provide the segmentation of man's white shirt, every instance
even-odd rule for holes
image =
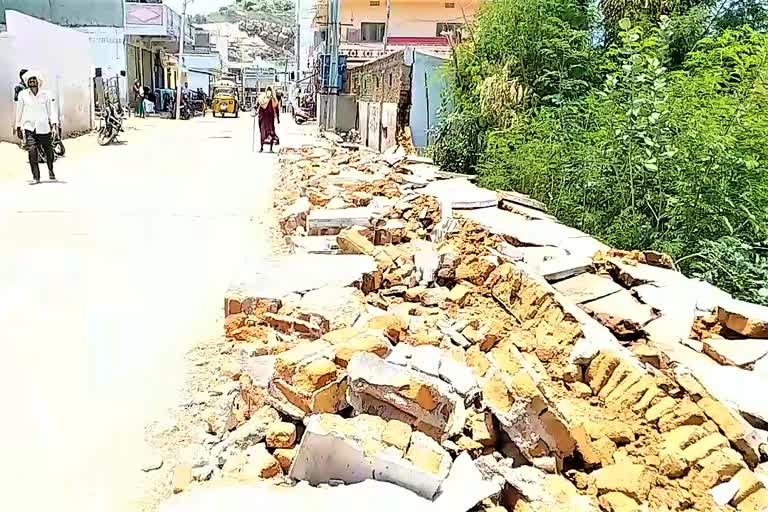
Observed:
[[[26,89],[20,92],[16,106],[16,127],[42,134],[51,133],[50,124],[58,124],[58,114],[55,100],[48,91],[40,89],[36,96],[30,89]]]

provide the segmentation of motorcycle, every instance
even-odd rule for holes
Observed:
[[[113,105],[108,104],[105,108],[101,115],[102,122],[97,135],[97,143],[102,146],[105,146],[115,141],[118,135],[122,131],[122,124],[123,120],[122,113],[117,110]]]
[[[298,106],[298,103],[294,102],[293,107],[293,118],[296,124],[300,125],[313,119],[307,111]]]
[[[179,108],[179,115],[181,120],[188,120],[194,116],[194,114],[188,102],[183,100],[181,101]],[[176,119],[176,112],[174,107],[171,111],[170,119]]]

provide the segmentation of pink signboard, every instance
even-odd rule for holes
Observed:
[[[126,20],[127,24],[138,25],[163,25],[163,11],[164,6],[161,4],[146,4],[126,3]]]

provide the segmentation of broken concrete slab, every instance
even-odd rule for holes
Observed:
[[[517,202],[510,201],[502,197],[499,206],[502,209],[522,215],[530,219],[539,220],[557,220],[552,216],[540,210],[516,203]]]
[[[412,453],[403,458],[399,450],[382,442],[383,433],[386,427],[386,421],[376,417],[364,415],[347,420],[333,415],[318,415],[310,417],[290,471],[290,478],[307,481],[312,485],[341,481],[350,484],[372,479],[394,483],[412,491],[425,498],[432,499],[443,481],[447,477],[450,465],[450,455],[435,442],[419,433],[414,433],[411,440]]]
[[[462,452],[454,461],[447,478],[442,484],[434,502],[438,509],[447,512],[465,512],[472,509],[482,501],[500,492],[502,487],[492,479],[485,479],[468,453]]]
[[[558,247],[567,251],[569,255],[591,257],[595,252],[609,249],[606,245],[599,242],[578,230],[550,220],[530,220],[523,216],[496,208],[487,208],[462,212],[463,216],[476,222],[492,233],[512,238],[522,245],[543,247],[547,246]]]
[[[295,304],[295,309],[292,314],[299,312],[311,315],[316,315],[326,319],[329,323],[330,330],[336,330],[353,326],[358,319],[367,311],[367,305],[364,294],[356,288],[329,286],[309,291]]]
[[[564,512],[598,512],[600,509],[593,497],[580,494],[574,485],[564,477],[560,475],[548,474],[537,468],[530,466],[511,467],[507,459],[499,464],[499,471],[514,490],[511,502],[523,501],[531,512],[549,512],[553,511]]]
[[[447,353],[443,353],[440,360],[440,378],[450,384],[458,394],[465,398],[465,402],[472,399],[480,392],[479,384],[471,369],[464,364],[456,360]]]
[[[362,280],[365,275],[375,272],[377,268],[376,262],[372,257],[363,255],[343,255],[296,254],[268,257],[254,264],[244,266],[225,295],[226,315],[232,314],[230,302],[241,304],[247,301],[255,301],[259,299],[281,299],[294,293],[302,293],[328,286],[346,287]]]
[[[255,503],[262,510],[296,511],[306,509],[309,502],[314,512],[359,512],[361,503],[385,503],[387,508],[411,512],[443,512],[435,504],[406,489],[394,484],[372,480],[367,480],[353,485],[313,487],[305,484],[288,488],[260,482],[250,482],[246,484],[230,484],[195,488],[174,496],[160,505],[157,512],[210,512],[216,510],[225,510],[229,512],[253,512]]]
[[[740,367],[745,367],[768,355],[768,340],[751,338],[741,339],[727,339],[720,337],[711,337],[703,340],[703,352],[722,365],[728,365]]]
[[[768,307],[750,303],[734,299],[718,306],[717,313],[719,322],[728,328],[749,338],[768,338]]]
[[[495,207],[498,201],[496,193],[479,187],[471,183],[464,178],[451,179],[432,182],[424,188],[421,192],[426,195],[437,197],[439,201],[449,201],[453,209],[470,209]]]
[[[533,265],[534,269],[550,282],[558,281],[582,274],[590,271],[592,267],[592,259],[588,257],[576,255],[570,256],[559,258],[555,258]]]
[[[626,260],[616,257],[611,257],[606,263],[606,267],[614,278],[622,283],[626,288],[633,288],[644,284],[653,283],[658,286],[674,284],[687,279],[684,275],[674,270]]]
[[[654,320],[657,316],[651,307],[641,303],[636,299],[629,290],[624,290],[593,301],[581,304],[581,307],[605,324],[612,330],[612,326],[629,323],[628,329],[633,330],[638,330]]]
[[[464,423],[464,403],[462,398],[454,392],[451,386],[437,378],[431,378],[427,375],[383,360],[373,354],[359,353],[353,356],[347,368],[349,377],[348,401],[357,413],[374,414],[383,418],[400,420],[441,441],[456,433],[460,432]]]
[[[549,260],[555,259],[568,256],[569,254],[565,249],[554,247],[518,247],[502,241],[497,248],[500,255],[514,262],[521,261],[527,264],[533,268]]]
[[[696,313],[696,299],[693,294],[696,288],[686,279],[679,279],[666,284],[647,283],[636,287],[631,290],[641,302],[660,312],[660,316],[646,325],[643,329],[650,341],[665,343],[675,343],[689,338]]]
[[[374,213],[373,209],[369,207],[364,207],[360,208],[328,209],[315,209],[311,210],[307,217],[307,230],[310,235],[327,235],[337,233],[343,229],[358,226],[369,227],[371,219]]]
[[[722,366],[706,355],[696,352],[683,344],[659,346],[672,362],[677,364],[676,373],[691,373],[712,396],[722,401],[734,409],[764,422],[768,422],[768,402],[761,393],[745,393],[744,390],[759,389],[768,389],[768,378],[763,377],[756,373],[733,366]]]
[[[606,276],[590,273],[582,273],[584,274],[569,278],[554,284],[553,287],[569,300],[576,304],[580,304],[602,298],[624,289],[612,279]]]
[[[301,254],[328,254],[330,255],[339,254],[340,250],[336,240],[336,236],[293,236],[291,239],[295,252]]]
[[[385,361],[413,369],[438,378],[442,355],[441,349],[435,346],[426,345],[424,346],[414,346],[403,344],[397,344]]]
[[[497,191],[501,201],[504,202],[509,202],[514,204],[523,206],[543,212],[547,211],[546,205],[540,201],[534,199],[527,195],[513,191]]]

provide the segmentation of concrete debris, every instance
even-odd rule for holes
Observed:
[[[464,178],[455,178],[439,181],[434,181],[425,187],[421,192],[427,195],[435,196],[441,201],[449,201],[453,209],[471,209],[493,207],[497,206],[498,200],[496,193],[479,187],[471,183]]]
[[[433,440],[417,432],[412,435],[404,458],[397,448],[386,445],[382,440],[388,423],[380,417],[363,414],[347,420],[333,415],[319,415],[310,417],[290,471],[291,478],[307,481],[313,485],[341,481],[347,484],[356,483],[371,479],[394,483],[412,491],[427,499],[432,499],[442,483],[447,477],[451,463],[450,455]]]
[[[731,330],[749,338],[768,338],[768,307],[744,302],[736,300],[731,300],[724,304],[719,305],[717,311],[717,317],[719,322],[724,326]]]
[[[348,401],[357,413],[375,414],[388,420],[396,419],[409,424],[437,440],[442,441],[461,430],[464,424],[464,401],[448,383],[413,368],[390,363],[368,353],[360,353],[353,356],[347,368],[349,379]],[[439,370],[440,359],[438,354],[437,361],[427,361]],[[422,349],[432,347],[418,347]]]
[[[257,486],[267,478],[291,486],[285,496],[313,492],[312,509],[322,510],[323,499],[354,497],[361,503],[380,503],[409,510],[547,511],[714,510],[759,510],[768,500],[759,473],[752,472],[768,455],[767,411],[761,394],[743,392],[764,388],[768,378],[768,355],[765,308],[733,301],[719,290],[677,274],[670,258],[660,253],[614,250],[580,231],[556,222],[537,201],[516,193],[483,191],[464,177],[448,176],[431,163],[396,150],[383,158],[360,147],[331,143],[281,151],[281,185],[276,198],[278,226],[295,254],[273,257],[245,268],[225,298],[226,355],[234,359],[219,367],[209,390],[198,390],[189,407],[205,406],[205,437],[190,448],[173,486],[184,496],[199,486],[229,478]],[[264,508],[281,500],[265,490],[264,498],[250,501]],[[392,494],[377,499],[382,487]],[[238,510],[219,503],[211,508]]]
[[[531,466],[511,467],[505,465],[501,467],[501,472],[512,490],[506,500],[510,510],[529,510],[533,512],[547,512],[555,510],[566,512],[598,512],[600,508],[591,496],[580,494],[577,488],[570,482],[562,476],[549,474]],[[523,502],[526,506],[520,507],[519,502]]]
[[[764,339],[727,339],[720,337],[712,337],[703,340],[703,352],[722,365],[728,365],[741,367],[745,367],[768,355],[768,340]]]
[[[362,503],[385,504],[387,509],[415,512],[444,512],[433,503],[398,485],[371,480],[351,485],[313,487],[308,485],[298,485],[290,489],[265,483],[250,483],[246,485],[222,485],[195,488],[188,492],[176,495],[160,506],[159,512],[209,512],[215,510],[226,510],[230,512],[252,512],[256,503],[260,510],[273,510],[296,511],[305,509],[310,503],[313,511],[320,512],[353,512],[359,510]]]
[[[455,459],[448,475],[434,501],[439,509],[445,511],[468,511],[484,500],[499,493],[502,489],[498,482],[484,478],[468,453],[464,452]]]
[[[602,298],[618,292],[623,289],[620,285],[610,278],[601,275],[590,273],[583,273],[577,276],[566,279],[554,284],[553,287],[570,301],[577,304],[582,304]]]

